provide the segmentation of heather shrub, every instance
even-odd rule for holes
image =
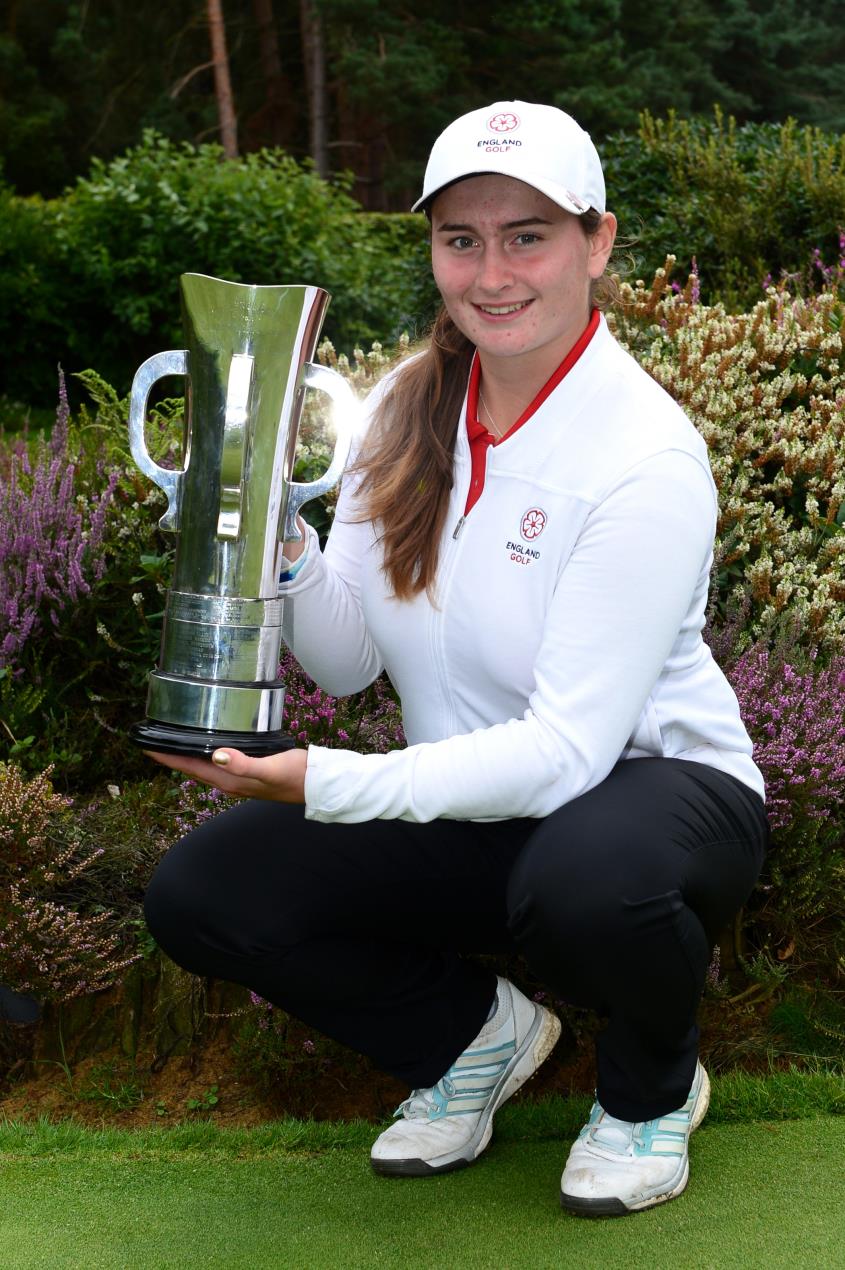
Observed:
[[[840,799],[845,771],[845,515],[845,382],[841,333],[845,268],[839,254],[828,264],[820,251],[811,253],[798,276],[770,289],[747,313],[729,314],[722,304],[704,305],[696,271],[682,285],[672,282],[672,257],[650,283],[622,283],[622,304],[611,319],[617,335],[655,379],[680,402],[708,444],[720,505],[714,559],[707,638],[734,687],[766,784],[773,840],[764,873],[746,912],[753,944],[768,954],[791,947],[806,956],[809,943],[826,940],[829,965],[842,955],[845,869],[845,816]]]
[[[143,694],[143,681],[157,650],[164,583],[161,579],[171,550],[157,533],[158,491],[149,492],[125,458],[126,414],[112,402],[93,418],[86,412],[71,422],[62,382],[57,422],[49,442],[17,441],[0,452],[0,466],[9,474],[0,494],[0,748],[33,773],[52,763],[63,787],[112,779],[128,760],[123,735],[127,711]],[[119,415],[120,440],[115,434],[115,415]]]
[[[47,770],[28,782],[17,767],[0,765],[0,980],[43,1000],[64,1001],[101,990],[116,982],[137,955],[126,950],[127,932],[116,913],[87,902],[86,875],[105,849],[90,842],[69,815],[70,800],[53,793]]]
[[[845,775],[845,656],[836,655],[827,666],[819,666],[814,652],[801,658],[802,666],[791,665],[782,654],[758,645],[741,654],[727,671],[754,745],[754,757],[766,781],[767,811],[772,832],[772,844],[761,881],[749,905],[757,944],[769,950],[806,945],[811,928],[827,943],[826,957],[832,963],[845,954],[845,807],[841,797]]]
[[[350,748],[363,753],[385,753],[405,744],[400,711],[396,697],[386,678],[382,677],[361,692],[345,698],[334,698],[325,693],[306,675],[288,650],[284,650],[281,669],[286,685],[286,696],[283,723],[285,729],[300,745],[316,744],[328,747]]]
[[[55,426],[48,441],[39,437],[32,457],[24,444],[13,448],[0,460],[3,482],[0,492],[0,670],[19,672],[25,644],[42,633],[47,622],[58,629],[60,612],[91,593],[91,583],[102,577],[105,565],[101,552],[106,512],[117,482],[116,473],[98,470],[99,487],[75,488],[76,465],[70,460],[68,440],[68,405],[64,379],[60,374],[59,403]]]
[[[346,1069],[352,1056],[339,1044],[306,1027],[284,1011],[273,1006],[254,993],[249,993],[249,1004],[244,1011],[233,1041],[232,1052],[237,1068],[267,1096],[275,1095],[283,1101],[285,1114],[291,1115],[297,1099],[309,1095],[313,1106],[313,1091],[309,1089],[310,1082],[325,1074],[335,1063]]]
[[[712,624],[718,629],[739,606],[744,626],[736,633],[741,648],[775,641],[785,624],[797,630],[805,647],[818,646],[824,655],[845,647],[845,444],[845,379],[841,325],[845,310],[842,265],[831,266],[820,293],[801,296],[785,284],[771,288],[747,313],[729,314],[722,304],[702,305],[695,274],[683,288],[672,288],[670,257],[651,282],[622,283],[622,305],[611,320],[617,336],[648,371],[683,407],[708,444],[720,505],[712,591]]]
[[[156,770],[154,780],[125,787],[109,784],[105,797],[95,797],[78,806],[52,789],[50,768],[28,780],[18,766],[0,764],[0,981],[43,1000],[65,1001],[110,987],[139,956],[153,951],[141,914],[142,897],[152,871],[170,844],[234,802],[218,790]],[[286,652],[282,667],[287,686],[284,725],[300,744],[352,745],[364,752],[383,752],[404,744],[398,704],[386,680],[379,680],[364,692],[339,700],[320,691]],[[279,1016],[270,1031],[284,1049]]]

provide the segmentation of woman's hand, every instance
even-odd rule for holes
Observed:
[[[270,756],[252,758],[235,749],[228,748],[215,750],[212,759],[145,751],[154,760],[219,789],[228,795],[299,804],[305,802],[304,784],[308,752],[304,749],[290,749]]]

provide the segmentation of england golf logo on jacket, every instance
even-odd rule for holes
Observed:
[[[523,565],[529,565],[539,560],[541,553],[535,547],[524,545],[528,543],[533,543],[542,533],[546,525],[547,520],[546,513],[540,508],[532,507],[525,512],[521,520],[520,529],[521,542],[507,541],[507,549],[510,560],[515,563]]]
[[[520,536],[527,541],[531,541],[540,536],[546,525],[546,514],[542,509],[534,507],[526,511],[521,521]]]

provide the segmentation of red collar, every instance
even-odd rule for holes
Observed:
[[[588,324],[568,353],[519,418],[501,438],[495,439],[478,419],[478,394],[481,371],[480,361],[476,351],[473,358],[468,387],[466,422],[468,437],[471,445],[483,435],[490,437],[490,443],[496,445],[508,438],[527,421],[554,390],[579,359],[589,344],[599,325],[600,314],[598,309],[593,309]]]
[[[594,308],[586,328],[560,364],[523,413],[502,438],[496,439],[478,419],[478,396],[481,368],[477,352],[473,356],[468,388],[466,415],[466,427],[471,457],[471,475],[464,515],[468,514],[480,496],[483,489],[486,471],[486,453],[490,445],[497,445],[514,434],[536,411],[576,363],[589,344],[599,325],[600,313]]]

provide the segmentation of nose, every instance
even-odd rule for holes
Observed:
[[[513,284],[514,278],[512,266],[504,249],[499,243],[491,243],[486,245],[479,261],[477,283],[482,290],[490,294],[498,294]]]

